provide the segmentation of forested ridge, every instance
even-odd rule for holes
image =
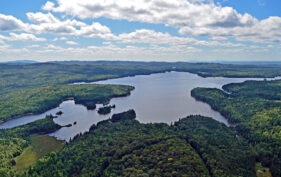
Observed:
[[[171,126],[162,123],[146,124],[142,124],[135,120],[135,114],[133,110],[115,115],[111,119],[100,122],[97,126],[93,126],[88,133],[77,137],[64,147],[62,151],[51,154],[38,161],[38,163],[27,171],[25,175],[32,176],[196,176],[200,177],[205,176],[255,176],[254,168],[255,160],[249,151],[249,147],[242,137],[235,137],[235,130],[230,130],[224,125],[215,121],[210,118],[198,116],[190,116],[183,119]]]
[[[192,91],[192,96],[199,100],[206,102],[211,105],[212,108],[218,110],[232,122],[236,123],[236,129],[240,135],[247,139],[253,147],[253,151],[257,154],[257,160],[262,162],[264,166],[270,167],[273,176],[281,176],[281,109],[281,80],[277,80],[275,81],[247,81],[243,83],[235,84],[228,84],[223,87],[229,94],[217,89],[201,88],[197,88]]]

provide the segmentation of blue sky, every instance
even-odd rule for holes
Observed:
[[[231,0],[153,0],[149,1],[141,0],[133,0],[129,1],[123,0],[73,0],[69,1],[65,0],[11,0],[0,2],[0,61],[6,61],[27,59],[40,61],[61,60],[101,60],[160,61],[214,61],[218,60],[233,61],[259,60],[270,61],[281,60],[281,19],[281,0],[249,0],[245,1]]]
[[[265,19],[271,16],[279,16],[280,18],[281,14],[280,8],[281,6],[281,1],[277,0],[246,0],[242,1],[236,0],[216,0],[216,2],[220,2],[223,6],[228,6],[232,7],[238,11],[240,13],[248,13],[261,20],[264,19]]]

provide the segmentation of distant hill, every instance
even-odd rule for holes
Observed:
[[[264,66],[277,67],[281,67],[281,61],[216,61],[216,63],[227,64],[243,65],[249,65]]]
[[[15,64],[26,64],[39,63],[37,61],[33,60],[17,60],[13,61],[1,62],[0,63]]]
[[[172,62],[154,62],[136,61],[108,61],[104,60],[92,61],[84,61],[75,60],[71,61],[51,61],[47,63],[67,64],[71,65],[75,64],[80,65],[124,65],[128,66],[133,65],[158,65],[169,64]]]
[[[108,61],[104,60],[94,61],[86,61],[75,60],[71,61],[51,61],[47,63],[65,64],[74,65],[72,64],[83,65],[127,65],[125,66],[140,65],[146,66],[155,65],[168,65],[172,63],[175,64],[188,64],[186,63],[193,64],[225,64],[244,65],[253,65],[258,66],[277,67],[281,67],[281,61],[219,61],[221,60],[210,62],[200,62],[196,61],[192,62],[157,62],[133,61]]]
[[[71,61],[50,61],[46,63],[50,63],[56,64],[81,65],[120,65],[122,66],[127,65],[125,66],[140,65],[146,66],[155,65],[153,66],[162,65],[168,65],[172,63],[175,64],[188,64],[186,63],[193,64],[224,64],[245,65],[265,66],[270,67],[281,67],[281,61],[221,61],[221,60],[210,62],[200,62],[196,61],[192,62],[155,62],[149,61],[151,62],[141,61],[109,61],[103,60],[93,61],[89,61],[73,60]],[[38,61],[32,60],[17,60],[13,61],[1,62],[0,63],[17,64],[30,64],[39,63]]]

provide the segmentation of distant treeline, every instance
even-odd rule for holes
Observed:
[[[193,63],[177,62],[173,63],[163,62],[90,62],[90,64],[86,62],[71,62],[49,63],[18,64],[0,64],[0,94],[12,91],[12,90],[22,88],[28,88],[61,84],[65,84],[82,81],[87,82],[119,77],[130,76],[142,74],[148,74],[169,71],[182,71],[195,73],[205,77],[210,76],[241,77],[273,77],[281,75],[280,67],[272,67],[268,66],[266,67],[251,65],[235,65],[227,64],[205,63]]]

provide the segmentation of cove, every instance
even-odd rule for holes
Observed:
[[[64,113],[53,121],[62,126],[69,124],[78,123],[70,127],[64,127],[50,135],[63,140],[68,140],[78,134],[88,131],[91,126],[102,120],[108,119],[112,114],[134,109],[137,115],[137,119],[142,123],[157,123],[161,122],[169,124],[189,115],[195,115],[199,114],[205,116],[210,117],[229,126],[227,121],[219,112],[212,110],[208,104],[197,101],[192,97],[190,92],[193,88],[200,87],[218,88],[221,89],[223,85],[231,83],[239,83],[248,80],[264,80],[261,78],[235,78],[213,77],[204,78],[192,73],[182,72],[165,72],[167,73],[162,73],[147,75],[140,75],[131,77],[127,77],[94,82],[91,84],[113,84],[130,85],[135,87],[130,96],[126,97],[114,98],[110,101],[111,105],[115,104],[116,106],[109,115],[100,115],[95,111],[103,105],[98,105],[96,110],[87,110],[85,106],[75,104],[73,100],[66,101],[60,104],[59,107],[53,109],[39,115],[31,115],[8,121],[0,125],[0,129],[6,128],[10,128],[25,124],[40,119],[44,118],[46,114],[51,114],[55,115],[57,111],[62,111]],[[82,82],[83,83],[72,83],[75,84],[87,84]]]

